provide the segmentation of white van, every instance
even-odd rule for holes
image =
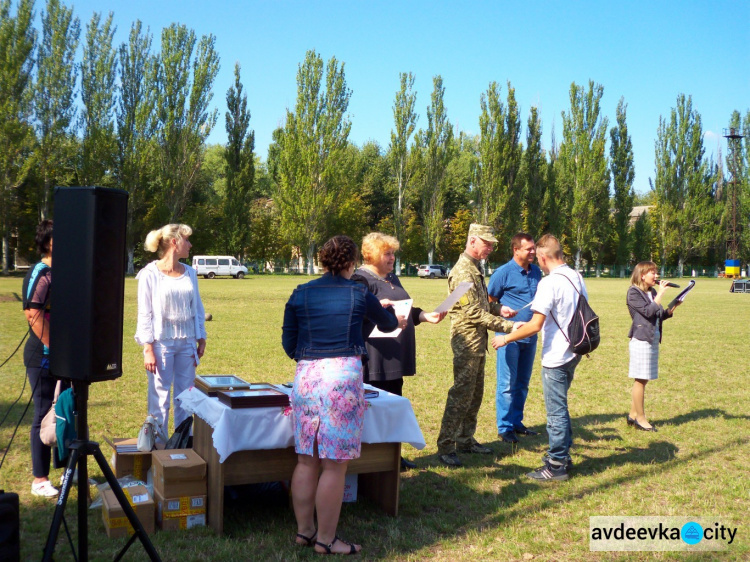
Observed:
[[[231,276],[241,280],[248,272],[248,269],[239,263],[239,261],[231,256],[194,256],[192,262],[192,266],[196,271],[197,275],[203,275],[205,278],[212,279],[216,276]]]

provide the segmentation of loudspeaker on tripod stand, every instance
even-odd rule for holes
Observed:
[[[92,382],[115,379],[122,375],[123,308],[126,243],[127,191],[100,187],[56,187],[54,200],[53,263],[53,288],[51,292],[50,331],[50,371],[55,377]]]

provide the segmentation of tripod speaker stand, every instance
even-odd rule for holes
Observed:
[[[114,560],[119,560],[136,539],[140,540],[151,561],[161,560],[102,453],[97,442],[93,442],[86,439],[78,439],[71,444],[68,464],[64,472],[63,481],[44,551],[43,561],[52,561],[60,526],[64,521],[64,513],[73,480],[72,476],[77,466],[78,475],[78,560],[88,560],[88,507],[87,503],[88,487],[87,456],[93,456],[105,477],[135,532]],[[77,436],[88,437],[87,419],[88,381],[73,381],[76,409],[76,418]]]
[[[88,481],[87,460],[90,455],[94,457],[135,532],[116,559],[120,558],[137,537],[152,561],[160,559],[100,450],[98,443],[88,440],[87,404],[89,383],[117,379],[122,375],[122,357],[124,280],[126,253],[125,240],[128,193],[122,190],[97,187],[57,187],[55,191],[54,245],[53,249],[54,289],[51,293],[50,346],[50,374],[56,377],[72,381],[75,403],[77,438],[70,447],[70,455],[45,548],[43,560],[51,560],[72,483],[73,472],[78,468],[78,524],[79,560],[88,560]]]

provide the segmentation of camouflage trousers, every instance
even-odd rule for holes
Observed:
[[[478,413],[483,399],[486,354],[481,355],[462,353],[458,353],[454,352],[453,366],[454,370],[454,383],[448,392],[445,409],[437,442],[438,454],[446,454],[471,448],[476,441],[474,437],[476,429]]]

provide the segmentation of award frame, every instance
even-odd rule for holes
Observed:
[[[250,389],[252,384],[235,375],[201,375],[195,377],[194,386],[209,396],[213,397],[217,396],[218,392],[223,391],[245,389]]]
[[[289,396],[284,392],[280,390],[270,383],[253,383],[251,388],[219,391],[217,394],[219,401],[233,409],[240,408],[267,407],[272,407],[276,406],[283,407],[289,406]]]

